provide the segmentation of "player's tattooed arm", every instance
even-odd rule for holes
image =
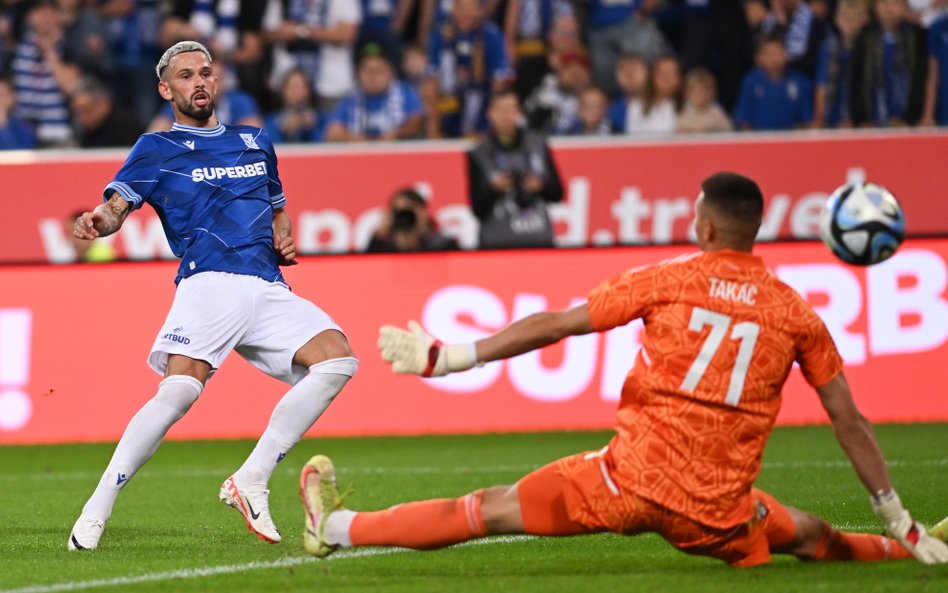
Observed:
[[[76,238],[89,240],[113,234],[120,229],[131,210],[131,205],[118,192],[113,192],[107,201],[97,206],[93,211],[84,213],[77,218],[74,226],[73,233]]]
[[[273,242],[275,251],[277,252],[279,264],[283,266],[295,265],[297,264],[295,243],[292,237],[292,226],[290,218],[284,208],[278,208],[274,210],[273,221]]]

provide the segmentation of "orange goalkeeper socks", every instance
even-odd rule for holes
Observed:
[[[488,535],[481,511],[482,492],[480,490],[457,499],[439,499],[401,504],[382,511],[356,513],[348,532],[353,546],[397,546],[418,549],[430,549],[443,547]]]
[[[896,540],[884,536],[869,534],[842,532],[832,528],[827,528],[823,533],[812,559],[818,561],[863,561],[868,562],[911,558],[912,554]]]

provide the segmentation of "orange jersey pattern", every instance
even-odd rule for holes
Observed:
[[[615,480],[618,486],[709,526],[725,528],[749,521],[752,513],[750,487],[760,470],[762,453],[781,405],[781,389],[795,360],[809,383],[817,388],[831,381],[840,371],[843,363],[823,322],[802,297],[768,271],[760,259],[748,253],[723,250],[686,256],[626,272],[596,287],[589,295],[588,308],[594,327],[601,332],[642,317],[645,325],[641,349],[623,387],[618,414],[618,431],[609,448],[615,463]]]

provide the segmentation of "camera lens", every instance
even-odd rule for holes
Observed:
[[[412,229],[416,225],[417,217],[414,211],[410,209],[399,209],[393,211],[393,225],[394,229],[402,231],[407,231]]]

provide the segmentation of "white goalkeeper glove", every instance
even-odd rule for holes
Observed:
[[[897,493],[894,489],[889,492],[872,497],[872,506],[877,517],[883,522],[887,535],[900,542],[919,561],[927,564],[944,563],[948,562],[948,545],[927,533],[925,526],[914,520],[904,508]]]
[[[464,371],[476,365],[476,351],[474,343],[446,345],[430,336],[416,321],[409,321],[409,331],[389,325],[381,327],[378,343],[383,360],[392,363],[393,372],[419,375],[423,377],[440,377],[452,372]]]

